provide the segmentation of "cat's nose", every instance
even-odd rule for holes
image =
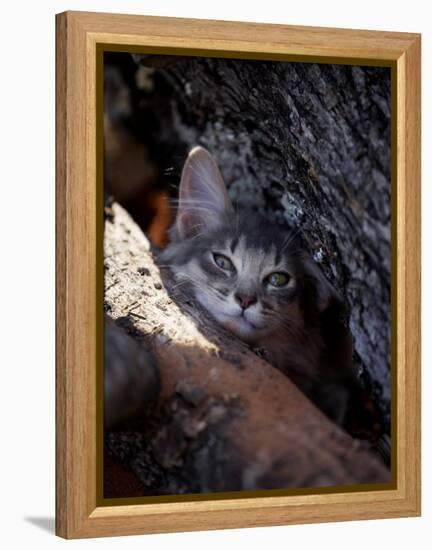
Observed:
[[[237,302],[242,308],[242,309],[246,309],[250,306],[257,302],[257,300],[256,296],[239,293],[235,293],[234,297]]]

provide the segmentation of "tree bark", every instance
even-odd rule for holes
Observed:
[[[340,485],[389,481],[389,472],[365,444],[356,441],[329,420],[279,371],[267,363],[241,342],[212,322],[196,303],[181,294],[165,272],[162,276],[153,259],[149,243],[139,228],[119,205],[115,203],[106,209],[104,244],[105,280],[105,312],[116,326],[115,337],[123,341],[121,345],[125,378],[135,378],[135,371],[130,369],[130,360],[134,366],[140,353],[147,359],[140,365],[151,372],[143,377],[154,381],[153,368],[156,363],[160,385],[157,399],[147,400],[145,410],[130,423],[105,433],[105,449],[110,456],[129,466],[138,478],[144,495],[190,493]],[[109,492],[116,483],[108,476],[119,469],[105,468],[105,497],[129,495]],[[105,402],[105,414],[109,414],[111,400]],[[124,383],[119,386],[120,400],[123,395]],[[133,486],[134,495],[140,490]],[[126,487],[132,486],[129,478]]]

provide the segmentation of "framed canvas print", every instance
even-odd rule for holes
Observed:
[[[72,12],[57,15],[57,283],[56,534],[72,538],[419,515],[420,509],[420,35],[412,34]]]

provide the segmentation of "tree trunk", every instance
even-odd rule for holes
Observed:
[[[105,415],[111,415],[111,402],[118,409],[119,400],[123,398],[129,407],[128,380],[137,381],[136,368],[143,370],[145,409],[131,422],[105,433],[105,448],[109,456],[129,466],[138,478],[141,489],[136,487],[127,475],[125,486],[134,495],[168,494],[342,485],[385,482],[389,480],[389,472],[365,444],[356,441],[329,420],[279,371],[264,361],[244,344],[212,322],[196,303],[181,294],[166,273],[163,280],[153,259],[147,239],[130,217],[117,203],[106,208],[107,217],[104,237],[105,289],[105,309],[110,329],[107,339],[114,334],[117,343],[114,347],[106,341],[105,354],[108,362],[113,349],[121,349],[124,381],[120,381],[115,370],[117,391],[105,403]],[[105,471],[105,497],[127,496],[118,481],[121,471],[110,462]],[[105,385],[110,386],[112,370],[105,368]],[[155,379],[158,383],[159,394],[155,395]]]

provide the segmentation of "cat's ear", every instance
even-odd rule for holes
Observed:
[[[233,209],[223,180],[216,162],[208,151],[198,145],[192,149],[188,156],[182,171],[179,193],[179,203],[176,221],[177,229],[180,238],[190,238],[205,230],[211,230],[229,221],[233,213]]]

